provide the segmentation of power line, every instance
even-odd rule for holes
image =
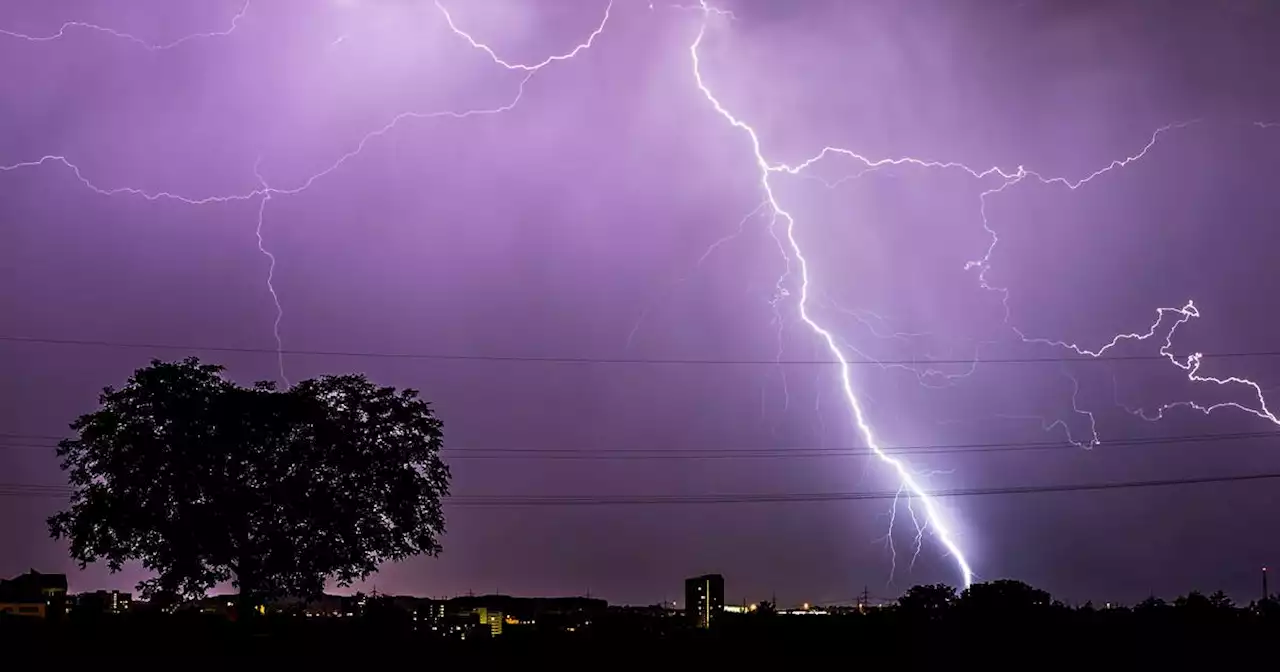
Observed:
[[[864,447],[793,446],[770,448],[685,449],[593,449],[571,448],[458,448],[449,453],[452,460],[472,452],[496,453],[500,455],[513,455],[530,454],[553,456],[562,455],[567,459],[643,459],[741,457],[764,456],[773,457],[874,456],[873,452]],[[1020,452],[1040,450],[1064,450],[1083,451],[1088,450],[1070,442],[1055,441],[1051,442],[1027,442],[920,445],[884,448],[884,452],[892,455],[915,454],[990,452]],[[1227,433],[1144,438],[1104,442],[1101,447],[1136,446],[1274,438],[1280,437],[1280,432]]]
[[[896,491],[868,491],[837,493],[785,493],[689,496],[685,495],[667,496],[653,495],[631,496],[517,496],[495,495],[455,495],[446,499],[445,504],[463,507],[527,507],[536,506],[669,505],[828,502],[844,501],[889,500],[910,496]],[[1226,476],[1132,481],[935,490],[930,493],[931,497],[940,498],[1124,490],[1225,483],[1238,483],[1280,479],[1280,471]],[[52,497],[67,496],[73,491],[70,486],[0,483],[0,497]]]
[[[0,483],[0,492],[10,491],[20,493],[30,492],[35,493],[44,493],[46,492],[60,495],[72,493],[73,489],[71,485],[39,484]]]
[[[858,457],[871,457],[875,454],[863,447],[790,446],[759,448],[734,447],[726,448],[645,448],[623,449],[599,448],[553,448],[468,446],[443,448],[441,452],[451,459],[637,460],[687,460],[710,459]],[[888,454],[1016,453],[1051,450],[1085,452],[1090,450],[1064,441],[1040,442],[974,443],[968,444],[929,444],[886,448]],[[1222,433],[1157,437],[1139,437],[1104,442],[1097,447],[1099,451],[1120,447],[1160,446],[1197,443],[1241,441],[1280,437],[1280,432],[1261,432]],[[0,449],[54,450],[57,446],[25,443],[0,443]],[[0,433],[0,437],[53,439],[57,437],[43,435],[28,435]]]
[[[792,360],[732,359],[608,358],[553,356],[481,355],[361,351],[288,349],[279,350],[268,348],[131,342],[79,339],[64,339],[0,335],[0,342],[133,349],[202,351],[274,355],[278,353],[287,355],[387,359],[408,359],[446,361],[510,362],[564,364],[690,365],[839,365],[836,360]],[[1166,355],[1119,355],[1096,358],[1086,356],[982,359],[850,360],[849,365],[894,366],[971,365],[975,363],[1008,365],[1073,362],[1146,361],[1167,360]],[[1202,358],[1280,357],[1280,351],[1246,351],[1221,353],[1202,353]]]

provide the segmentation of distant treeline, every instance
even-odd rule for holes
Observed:
[[[539,604],[554,611],[581,612],[582,618],[508,626],[496,637],[477,627],[466,641],[431,630],[419,614],[393,607],[398,598],[370,598],[360,616],[338,619],[280,614],[236,621],[206,613],[146,611],[102,618],[50,620],[0,619],[0,645],[4,650],[56,652],[59,657],[127,650],[131,656],[183,656],[199,650],[201,656],[275,656],[329,658],[340,652],[360,651],[371,657],[480,662],[510,657],[525,665],[542,662],[633,667],[640,664],[682,669],[687,660],[757,669],[806,662],[850,665],[870,661],[910,666],[996,663],[1030,669],[1057,668],[1066,665],[1163,664],[1224,666],[1229,659],[1269,667],[1280,635],[1280,602],[1270,599],[1239,605],[1220,593],[1193,592],[1168,602],[1154,597],[1128,607],[1088,604],[1073,606],[1053,600],[1049,594],[1017,581],[994,581],[959,592],[947,586],[916,586],[893,605],[809,614],[779,613],[768,602],[745,614],[723,613],[710,630],[697,630],[680,614],[654,608],[606,608],[601,601],[551,600]],[[492,595],[449,601],[456,607],[499,607]],[[532,605],[523,598],[505,598],[513,612]]]

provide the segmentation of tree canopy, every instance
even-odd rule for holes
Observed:
[[[967,609],[992,612],[999,611],[1013,613],[1052,606],[1051,596],[1048,592],[1033,587],[1023,582],[1009,579],[1000,579],[988,582],[971,584],[960,594],[959,605]]]
[[[917,585],[910,588],[899,600],[899,605],[903,610],[914,613],[931,614],[944,610],[953,605],[957,599],[957,594],[954,588],[945,584],[935,584],[931,585]]]
[[[59,443],[58,453],[73,489],[69,508],[48,519],[51,535],[69,540],[71,555],[83,566],[102,560],[113,572],[136,560],[156,575],[138,586],[143,594],[201,595],[218,583],[230,581],[244,595],[259,597],[318,594],[330,578],[343,586],[368,576],[382,563],[421,554],[438,555],[445,524],[440,500],[448,494],[450,471],[440,458],[442,423],[415,390],[376,386],[362,375],[327,376],[300,382],[283,392],[270,382],[243,387],[223,377],[223,367],[190,358],[176,362],[154,361],[135,372],[121,389],[104,388],[98,410],[78,418],[71,426],[78,436]]]

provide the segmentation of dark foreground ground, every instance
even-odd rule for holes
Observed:
[[[166,665],[222,658],[301,662],[320,667],[349,667],[354,657],[367,663],[426,669],[439,664],[505,664],[594,668],[656,669],[729,668],[761,669],[800,664],[835,665],[891,664],[913,668],[979,664],[1022,669],[1064,669],[1068,666],[1175,665],[1179,668],[1244,664],[1257,669],[1280,668],[1280,622],[1248,618],[1138,618],[1129,615],[1119,618],[952,617],[943,622],[926,618],[786,617],[738,621],[711,633],[679,629],[665,632],[607,631],[564,633],[510,632],[493,639],[446,640],[430,637],[398,624],[266,618],[250,626],[213,619],[166,617],[55,623],[0,621],[0,649],[11,662],[36,653],[45,663],[82,658],[145,661]]]

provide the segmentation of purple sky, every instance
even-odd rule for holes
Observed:
[[[194,354],[227,364],[236,380],[278,378],[270,265],[283,314],[278,331],[286,350],[703,361],[685,364],[493,362],[285,355],[288,378],[362,370],[381,383],[419,388],[444,418],[457,495],[682,495],[896,491],[898,474],[867,452],[841,383],[831,350],[801,315],[803,255],[809,278],[807,312],[848,360],[961,360],[961,364],[850,367],[851,388],[882,447],[1102,441],[1097,447],[903,454],[919,485],[934,490],[1171,479],[1280,471],[1265,394],[1280,386],[1280,356],[1206,358],[1197,375],[1248,379],[1219,385],[1188,380],[1185,355],[1277,351],[1275,238],[1280,152],[1280,122],[1279,9],[1272,3],[1107,3],[1091,0],[725,1],[733,16],[637,0],[604,0],[443,0],[457,27],[493,51],[472,47],[431,0],[253,0],[241,16],[242,0],[61,0],[0,6],[0,128],[0,336],[236,347],[241,353],[0,342],[0,483],[65,484],[48,440],[148,358]],[[684,576],[721,571],[731,600],[844,601],[863,590],[892,597],[914,583],[962,580],[937,531],[941,522],[979,578],[1020,577],[1065,598],[1128,600],[1219,587],[1252,598],[1260,565],[1280,562],[1273,480],[1176,487],[941,499],[920,544],[905,500],[900,501],[890,545],[891,501],[450,509],[444,556],[389,566],[368,583],[387,593],[594,594],[625,603],[677,598]],[[75,569],[44,527],[59,498],[0,496],[0,574]],[[1158,356],[1176,311],[1146,340],[1122,341],[1096,362],[1050,340],[1096,352],[1119,334],[1148,332],[1159,310],[1191,302],[1200,313],[1175,332],[1176,363]],[[768,166],[798,166],[828,147],[842,149],[796,173],[769,172],[776,216],[763,188],[752,133]],[[73,589],[133,586],[141,573],[73,572]],[[1135,445],[1126,440],[1256,433],[1257,437]],[[903,158],[964,164],[955,168],[896,162],[866,173],[868,161]],[[623,449],[671,450],[655,459],[603,459]],[[1066,361],[964,364],[985,360],[1044,358]],[[547,459],[561,448],[585,459]]]

